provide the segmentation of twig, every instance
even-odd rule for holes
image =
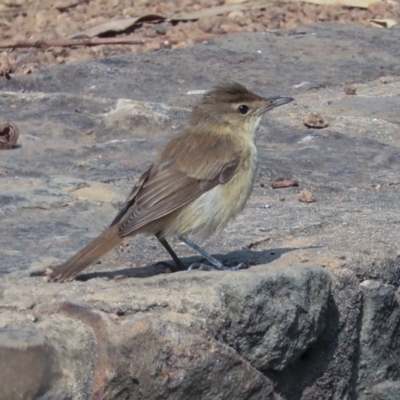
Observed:
[[[61,39],[39,40],[8,40],[0,41],[0,49],[9,48],[27,48],[31,47],[38,48],[61,47],[86,46],[109,45],[116,45],[120,44],[125,45],[143,45],[145,41],[141,40],[137,40],[129,38],[82,38],[80,39]]]

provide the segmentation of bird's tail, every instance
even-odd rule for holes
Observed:
[[[52,268],[48,268],[46,272],[46,280],[50,282],[54,281],[63,282],[73,280],[77,274],[97,261],[104,255],[118,245],[122,240],[118,234],[118,226],[113,226],[105,230],[100,236],[99,236],[64,263]]]

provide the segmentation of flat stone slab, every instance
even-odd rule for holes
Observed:
[[[20,128],[19,148],[0,152],[0,294],[0,325],[6,338],[17,328],[33,334],[26,339],[34,355],[51,354],[55,361],[37,371],[36,385],[23,390],[85,398],[105,393],[106,398],[122,398],[124,392],[136,393],[136,398],[155,398],[163,392],[182,400],[189,389],[200,398],[267,398],[278,395],[285,399],[352,398],[396,391],[400,377],[398,284],[400,276],[399,226],[400,184],[400,31],[331,24],[323,24],[289,31],[230,35],[191,48],[117,57],[54,68],[0,82],[1,119],[12,121]],[[297,101],[267,114],[259,133],[260,167],[254,191],[244,212],[219,236],[207,241],[206,248],[228,263],[244,261],[254,264],[249,270],[232,273],[190,273],[166,274],[166,269],[148,267],[169,258],[154,238],[138,237],[128,241],[85,272],[78,281],[66,285],[48,284],[32,274],[67,258],[108,226],[136,179],[168,139],[185,125],[190,109],[202,91],[226,79],[238,81],[263,95],[292,95]],[[330,126],[323,129],[307,129],[302,120],[309,112],[319,112]],[[155,349],[170,348],[164,355],[154,350],[145,361],[139,350],[147,345],[141,335],[153,338]],[[271,183],[280,177],[298,179],[299,187],[272,190]],[[179,241],[172,241],[175,250],[189,261],[200,259]],[[217,375],[231,374],[237,393],[227,383],[219,393]],[[313,203],[298,202],[299,191],[309,189],[317,200]],[[49,368],[55,371],[50,387],[38,381]],[[21,346],[7,342],[3,354],[20,354]],[[342,87],[349,82],[356,87],[356,95],[347,95]],[[159,379],[153,393],[149,375]],[[215,368],[218,359],[223,360],[221,370]],[[193,386],[202,376],[204,385]],[[252,383],[238,385],[246,377]],[[110,358],[118,360],[111,368]],[[137,363],[147,366],[142,372]]]
[[[59,396],[64,393],[80,399],[107,393],[106,398],[115,398],[111,393],[118,390],[128,390],[120,381],[135,380],[143,398],[162,398],[167,390],[172,398],[184,398],[187,391],[194,392],[194,398],[211,399],[220,391],[239,400],[251,395],[258,399],[273,398],[273,382],[262,374],[262,370],[282,370],[313,344],[324,329],[330,289],[330,276],[321,267],[272,267],[260,266],[237,273],[222,273],[217,280],[215,274],[200,271],[169,274],[143,279],[127,279],[112,281],[101,279],[92,279],[87,282],[75,282],[70,285],[48,284],[39,279],[28,281],[21,277],[17,286],[12,277],[5,279],[0,304],[2,311],[0,333],[6,334],[11,326],[18,326],[21,332],[35,331],[36,341],[50,342],[57,368],[52,375],[38,376],[40,369],[35,367],[35,387],[29,386],[30,394],[35,388],[36,394],[52,385],[51,394]],[[0,340],[0,360],[6,362],[5,354],[15,359],[26,348],[22,339],[19,344]],[[47,358],[37,356],[36,362],[44,369],[48,363]],[[1,386],[0,398],[9,398],[1,390],[7,390],[8,385]],[[43,353],[46,349],[44,342],[39,348]],[[4,374],[0,367],[0,379]],[[239,384],[232,387],[232,381]]]

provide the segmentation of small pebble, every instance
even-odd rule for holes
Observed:
[[[299,201],[307,203],[311,203],[316,201],[315,197],[313,195],[309,190],[305,189],[304,189],[300,192],[299,197]]]
[[[344,92],[348,95],[355,95],[356,93],[356,87],[353,85],[345,85],[344,90]]]
[[[303,121],[304,125],[310,128],[319,129],[329,126],[328,122],[317,112],[312,112],[305,116]]]

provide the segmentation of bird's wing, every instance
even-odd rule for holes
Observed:
[[[153,167],[153,165],[151,165],[140,177],[139,179],[131,191],[128,197],[116,216],[110,225],[110,227],[114,225],[120,221],[124,216],[132,205],[134,204],[135,200],[135,198],[138,192],[142,187],[144,183],[148,178],[150,174]]]
[[[186,135],[171,142],[164,151],[160,158],[161,162],[155,164],[141,177],[140,184],[133,189],[127,202],[115,220],[120,221],[119,232],[120,236],[126,236],[149,223],[165,216],[192,202],[206,192],[219,184],[223,184],[230,180],[236,171],[240,160],[240,151],[236,151],[233,145],[225,141],[215,141],[211,149],[207,142],[195,141],[193,135]],[[205,150],[210,154],[205,158]],[[182,150],[177,153],[177,149]]]

